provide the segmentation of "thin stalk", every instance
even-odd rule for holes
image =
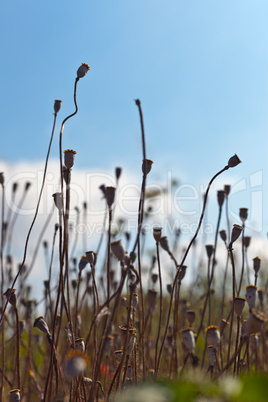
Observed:
[[[157,362],[158,346],[160,335],[162,320],[163,304],[162,285],[162,278],[160,260],[159,247],[159,243],[157,240],[156,242],[157,257],[158,271],[159,278],[160,296],[159,316],[159,322],[157,335],[155,347],[155,370],[156,372]]]
[[[1,301],[2,307],[4,304],[4,288],[5,284],[4,265],[3,258],[4,236],[4,226],[5,204],[5,188],[4,181],[1,185],[2,189],[2,199],[1,220],[1,248],[0,253],[1,275]],[[2,400],[3,389],[4,385],[5,373],[5,333],[4,322],[3,320],[2,330],[1,328],[2,335],[1,342],[2,362],[1,379],[0,400]]]

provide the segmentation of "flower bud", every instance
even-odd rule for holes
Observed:
[[[55,100],[54,103],[54,111],[56,115],[59,111],[60,110],[62,101],[60,100]]]
[[[152,160],[146,159],[144,161],[143,159],[142,167],[142,171],[145,177],[146,176],[147,176],[151,170],[153,162]]]
[[[77,152],[71,149],[68,149],[64,151],[64,163],[67,169],[71,169],[73,167],[76,153]]]
[[[231,168],[236,167],[239,163],[240,165],[241,161],[237,155],[236,154],[234,155],[229,159],[228,163],[228,167]]]
[[[17,306],[17,300],[16,289],[11,290],[9,287],[6,292],[5,291],[4,296],[6,296],[7,300],[9,297],[9,302],[12,306],[12,307],[16,308]]]
[[[43,332],[47,335],[50,335],[50,332],[48,326],[46,322],[42,316],[41,316],[37,318],[36,318],[34,322],[33,327],[35,327],[39,329],[39,330]]]
[[[82,63],[80,67],[78,68],[77,73],[77,77],[79,78],[83,78],[90,69],[90,68],[86,63]]]

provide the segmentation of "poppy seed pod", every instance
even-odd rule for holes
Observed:
[[[224,190],[226,197],[229,195],[231,188],[231,186],[229,185],[224,185]]]
[[[20,390],[18,389],[14,389],[10,391],[9,392],[9,402],[19,402],[21,399]]]
[[[213,326],[210,326],[205,329],[207,340],[207,345],[212,345],[216,350],[220,342],[220,336],[219,327],[217,326],[211,325]]]
[[[187,316],[187,318],[191,326],[194,322],[196,317],[195,311],[191,310],[187,310],[186,314]]]
[[[239,215],[242,222],[244,223],[248,217],[248,208],[240,208],[239,211]]]
[[[157,281],[158,279],[158,274],[154,273],[151,275],[151,279],[154,285]]]
[[[62,211],[63,205],[63,201],[62,194],[58,192],[52,195],[54,200],[55,205],[59,211]]]
[[[120,177],[122,172],[122,168],[120,167],[116,167],[115,172],[116,180],[119,180]]]
[[[206,246],[207,257],[210,259],[213,253],[213,246],[211,245],[206,245],[205,248]]]
[[[224,319],[221,319],[219,326],[220,334],[222,334],[224,330],[229,324],[229,322]]]
[[[47,335],[50,335],[50,332],[48,326],[46,322],[42,316],[41,316],[37,318],[36,318],[34,322],[33,327],[35,327],[39,329],[39,330],[43,332]]]
[[[221,230],[219,233],[222,240],[225,242],[227,241],[227,237],[226,230]]]
[[[112,204],[113,205],[115,197],[115,194],[116,188],[111,186],[109,186],[105,188],[105,195],[108,207],[111,208]]]
[[[254,334],[260,332],[264,323],[266,322],[266,318],[264,314],[263,313],[258,311],[254,308],[252,308],[251,312],[247,321],[246,330],[246,334],[248,337],[252,334]]]
[[[255,257],[253,260],[253,268],[255,272],[255,274],[259,274],[258,273],[260,269],[261,263],[261,259],[259,257]]]
[[[228,163],[228,167],[231,168],[236,167],[239,163],[240,165],[241,161],[237,155],[235,154],[229,159]]]
[[[87,65],[89,64],[84,63],[83,62],[79,68],[78,67],[77,73],[77,77],[79,78],[83,78],[87,73],[90,69],[91,68]]]
[[[218,205],[221,207],[223,205],[225,197],[225,191],[223,190],[219,190],[218,192],[217,190],[217,195]]]
[[[153,161],[149,159],[145,159],[144,161],[143,159],[142,168],[142,173],[143,171],[144,176],[147,176],[151,170],[153,162]]]
[[[245,295],[249,308],[251,309],[255,307],[257,291],[257,286],[251,285],[250,285],[245,288],[246,290],[246,295]]]
[[[230,244],[232,244],[238,239],[240,235],[243,230],[243,227],[239,225],[235,224],[234,223],[231,236],[231,240]]]
[[[172,285],[171,284],[167,284],[167,290],[170,295],[172,290]]]
[[[6,292],[5,291],[4,296],[6,296],[7,300],[9,297],[9,302],[12,306],[12,307],[16,308],[17,304],[17,300],[16,289],[11,290],[9,287]]]
[[[77,338],[75,341],[75,349],[81,351],[79,352],[85,353],[85,345],[84,338]]]
[[[236,315],[241,316],[242,313],[245,306],[246,299],[239,297],[235,297],[234,302],[234,310],[236,314]]]
[[[193,332],[191,328],[186,328],[181,331],[182,335],[182,340],[185,347],[188,353],[194,354],[195,350],[195,337]]]
[[[157,227],[153,229],[153,235],[156,242],[159,242],[161,238],[162,234],[162,229],[161,227]]]
[[[178,266],[177,268],[179,272],[178,275],[178,281],[181,281],[184,277],[186,273],[187,266],[185,265],[181,265],[183,266]]]
[[[68,150],[64,150],[64,163],[67,169],[71,169],[73,167],[76,153],[77,152],[71,149],[66,149]]]
[[[59,111],[60,110],[62,101],[60,100],[55,100],[54,103],[54,112],[57,114]]]
[[[85,268],[88,263],[88,260],[86,256],[81,256],[79,263],[79,270],[80,272]]]
[[[243,244],[245,248],[248,248],[250,244],[251,238],[250,236],[244,236],[243,240]]]
[[[2,172],[0,172],[0,183],[3,187],[4,183],[4,173]]]
[[[168,239],[165,235],[164,237],[161,237],[159,241],[160,242],[160,246],[166,251],[167,251],[169,254],[170,250]]]
[[[97,255],[98,254],[93,251],[88,251],[84,254],[86,254],[86,256],[88,263],[92,266],[94,266],[96,262]]]
[[[216,362],[216,350],[212,345],[208,345],[210,346],[207,346],[208,358],[210,367],[214,367],[214,366]]]
[[[125,257],[125,250],[123,245],[121,241],[122,240],[117,240],[119,241],[112,242],[111,245],[111,249],[113,253],[118,260],[119,261],[124,261]]]

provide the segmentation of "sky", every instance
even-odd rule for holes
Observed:
[[[211,207],[208,217],[215,226],[216,214],[216,192],[225,184],[231,184],[230,206],[232,219],[237,224],[239,207],[249,207],[248,232],[255,236],[266,236],[268,217],[264,207],[267,203],[267,181],[268,77],[268,4],[266,0],[182,0],[90,1],[48,0],[44,2],[11,0],[0,5],[0,37],[2,61],[0,65],[1,93],[0,97],[1,133],[0,169],[5,172],[8,187],[20,175],[21,179],[31,176],[36,186],[35,178],[42,172],[52,126],[54,99],[62,100],[51,156],[51,169],[53,180],[57,180],[58,141],[61,121],[73,111],[73,87],[77,69],[82,62],[89,63],[90,71],[78,84],[77,99],[79,110],[77,115],[66,123],[63,139],[63,149],[70,148],[77,152],[74,172],[80,184],[89,177],[98,176],[96,187],[105,179],[112,185],[115,166],[123,167],[122,180],[134,198],[137,186],[141,184],[141,168],[142,152],[139,116],[134,100],[140,98],[144,117],[147,157],[155,161],[147,184],[165,189],[173,179],[178,181],[179,187],[172,199],[174,218],[178,212],[179,224],[196,222],[201,206],[200,198],[210,178],[227,164],[229,158],[236,152],[243,163],[221,176],[213,188]],[[197,214],[185,215],[186,200],[181,201],[180,197],[190,197],[187,213],[195,210]],[[36,190],[30,199],[34,205],[37,195]],[[84,194],[76,201],[82,205]]]

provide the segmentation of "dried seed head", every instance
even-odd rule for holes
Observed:
[[[192,326],[193,322],[194,323],[196,316],[195,311],[191,310],[187,310],[186,314],[187,316],[187,318],[191,326]]]
[[[237,155],[236,154],[234,155],[229,159],[228,163],[228,167],[231,168],[236,167],[239,163],[240,165],[241,161]]]
[[[212,345],[208,345],[210,346],[207,346],[208,358],[210,367],[211,365],[213,368],[216,362],[216,350]]]
[[[188,353],[194,354],[195,350],[195,337],[193,332],[191,328],[186,328],[186,329],[181,330],[183,343]]]
[[[162,234],[162,228],[160,227],[156,227],[154,228],[153,229],[153,235],[156,242],[159,242],[161,238]]]
[[[58,192],[52,195],[54,200],[55,205],[59,211],[62,211],[63,205],[63,201],[62,194]]]
[[[75,349],[81,351],[79,352],[85,353],[85,345],[84,338],[77,338],[75,341]]]
[[[28,191],[29,187],[30,189],[31,183],[30,182],[26,182],[25,185],[25,189],[24,187],[25,192]]]
[[[229,185],[224,185],[224,190],[226,197],[229,195],[231,188],[231,186]]]
[[[219,233],[222,240],[225,242],[227,241],[227,237],[226,230],[221,230]]]
[[[81,354],[77,351],[70,353],[70,357],[67,358],[65,369],[67,376],[72,379],[81,375],[82,375],[87,365],[86,361],[82,354]]]
[[[64,163],[67,169],[71,169],[73,167],[75,159],[76,151],[75,151],[71,149],[68,149],[64,151]]]
[[[210,259],[212,255],[214,250],[213,245],[206,245],[205,248],[206,246],[207,257]]]
[[[35,327],[39,329],[39,330],[43,332],[47,335],[50,335],[50,332],[48,326],[46,322],[42,316],[41,316],[37,318],[36,318],[34,322],[33,327]]]
[[[248,248],[250,244],[251,238],[250,236],[244,236],[243,240],[243,244],[245,248]]]
[[[217,195],[218,205],[221,207],[223,205],[225,197],[225,191],[223,190],[219,190],[218,192],[217,190]]]
[[[20,390],[18,389],[14,389],[10,391],[9,392],[9,402],[19,402],[21,399]]]
[[[248,208],[240,208],[239,211],[239,215],[242,222],[244,223],[248,217]]]
[[[258,273],[260,269],[261,263],[261,259],[259,257],[255,257],[253,260],[253,268],[255,272],[255,274],[259,274]]]
[[[115,194],[116,188],[111,186],[109,186],[105,188],[105,195],[108,207],[111,208],[114,202],[115,196]]]
[[[88,387],[92,385],[92,379],[91,379],[87,377],[83,377],[83,381],[86,387]]]
[[[257,286],[251,285],[250,285],[245,288],[246,292],[246,294],[245,296],[250,309],[254,308],[255,307],[257,291]]]
[[[118,181],[120,177],[122,172],[122,168],[120,167],[116,167],[115,172],[116,180]]]
[[[153,161],[149,159],[145,159],[144,161],[143,159],[142,168],[142,173],[143,171],[144,176],[147,176],[151,170],[153,162]]]
[[[219,326],[220,334],[222,334],[224,330],[229,324],[229,322],[224,319],[221,319]]]
[[[54,111],[56,115],[59,111],[60,110],[62,101],[60,100],[55,100],[54,103]]]
[[[154,273],[152,273],[151,278],[151,279],[154,285],[157,281],[158,279],[158,274]]]
[[[235,297],[234,304],[234,310],[235,312],[238,316],[242,316],[241,315],[245,306],[246,299],[239,297]]]
[[[12,289],[12,292],[10,288],[8,288],[4,294],[4,296],[6,296],[7,300],[9,297],[9,302],[12,306],[12,307],[16,308],[17,304],[17,300],[16,289]]]
[[[166,251],[167,251],[169,254],[170,250],[168,239],[165,235],[164,237],[161,237],[159,241],[160,242],[160,246]]]
[[[4,173],[2,172],[0,172],[0,183],[3,187],[4,183]]]
[[[88,261],[87,256],[81,256],[79,263],[79,270],[80,272],[85,268],[88,263]]]
[[[91,68],[87,65],[89,64],[84,63],[83,62],[79,68],[78,67],[77,73],[77,77],[79,78],[83,78],[90,69]]]
[[[233,226],[231,237],[231,242],[229,243],[233,244],[239,237],[243,230],[243,227],[239,225],[235,224]]]
[[[95,266],[97,257],[97,253],[96,253],[93,251],[88,251],[84,254],[86,254],[86,257],[88,262],[91,266]]]
[[[172,291],[172,285],[171,284],[167,284],[167,290],[170,295]]]
[[[217,326],[212,325],[212,326],[207,327],[205,330],[207,338],[207,345],[211,345],[213,346],[216,350],[220,342],[220,336],[219,327]]]
[[[179,271],[178,276],[178,281],[181,281],[184,277],[186,273],[187,266],[185,265],[181,265],[183,266],[178,266],[177,269]]]
[[[153,313],[157,305],[157,292],[153,289],[148,289],[146,299],[150,314],[154,314]]]
[[[125,257],[125,250],[123,245],[121,241],[122,240],[117,240],[119,241],[112,242],[111,245],[111,249],[113,253],[119,261],[124,261]]]
[[[261,331],[263,325],[267,320],[264,314],[263,313],[258,311],[254,308],[253,309],[252,307],[251,312],[247,321],[246,330],[246,334],[248,337],[252,334],[257,333]]]

